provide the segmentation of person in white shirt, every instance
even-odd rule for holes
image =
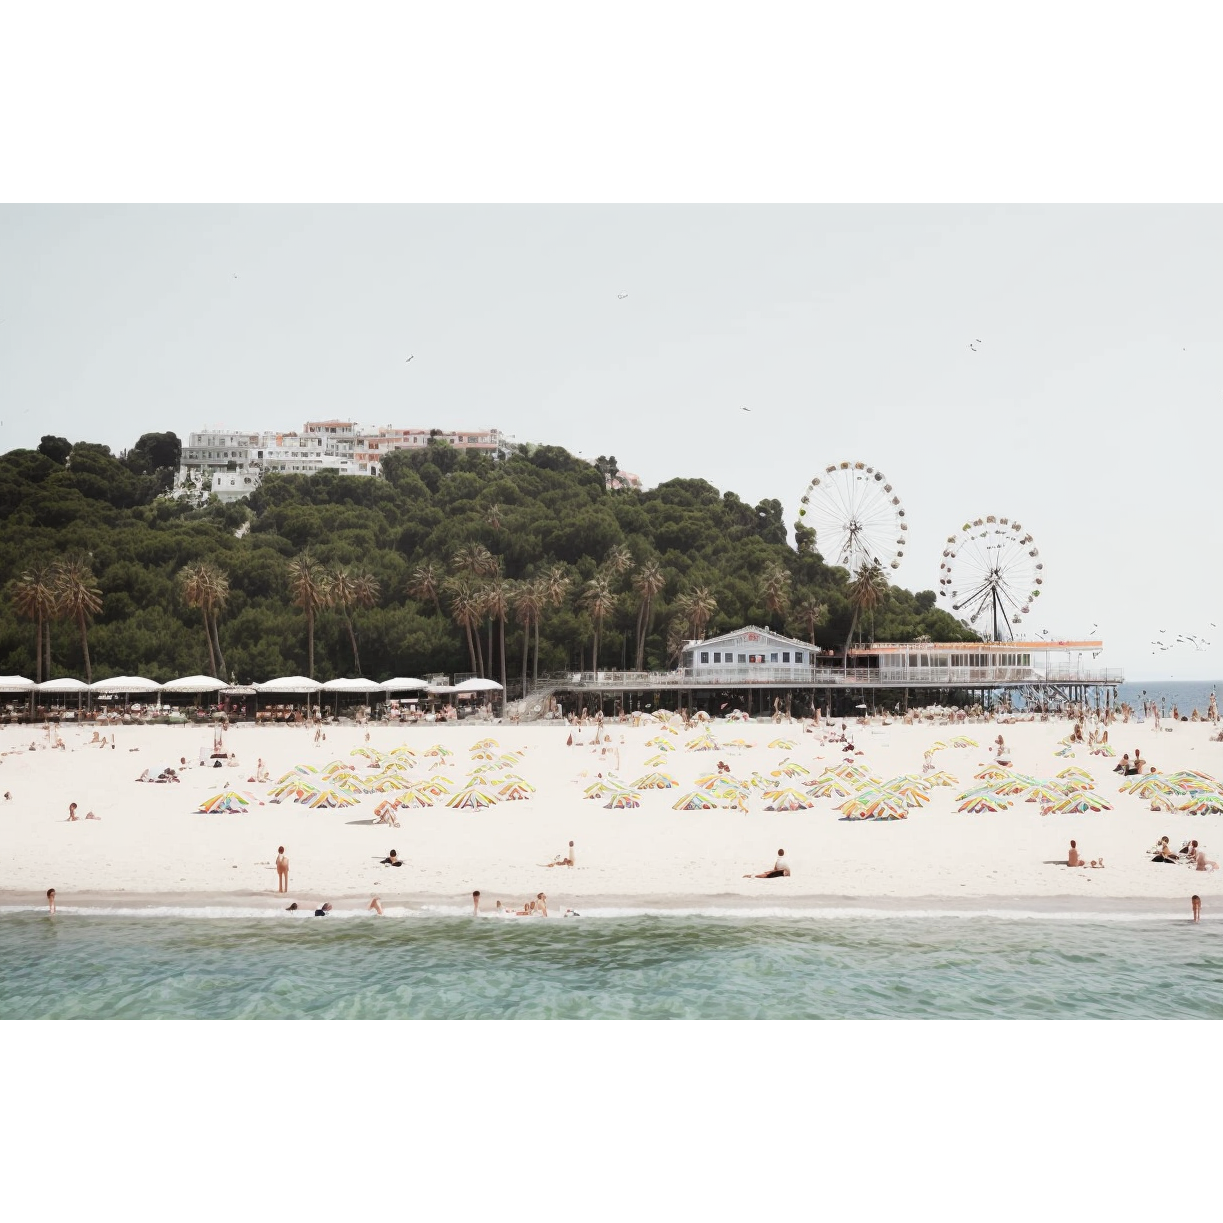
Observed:
[[[779,848],[773,869],[755,875],[747,874],[742,877],[746,878],[765,878],[788,877],[792,874],[784,856],[785,850]]]

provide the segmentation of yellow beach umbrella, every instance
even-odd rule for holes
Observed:
[[[694,791],[682,797],[673,804],[673,809],[686,811],[695,810],[707,810],[715,808],[716,804],[708,794],[699,791]]]
[[[475,809],[487,807],[497,803],[497,798],[485,791],[473,787],[455,793],[445,804],[448,808],[463,809]]]

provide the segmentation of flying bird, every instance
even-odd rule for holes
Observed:
[[[617,293],[617,299],[620,300],[627,298],[628,294],[626,293]]]
[[[969,346],[972,351],[976,352],[977,350],[974,345],[970,343]]]
[[[741,410],[745,412],[751,412],[751,409],[745,406],[740,408],[742,409]]]
[[[410,361],[414,359],[414,353],[413,355],[406,359],[405,363],[409,363]]]

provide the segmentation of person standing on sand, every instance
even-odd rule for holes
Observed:
[[[46,894],[48,905],[48,912],[53,915],[56,911],[56,892],[54,888],[49,888]]]
[[[278,855],[275,862],[278,878],[278,892],[287,894],[289,877],[289,861],[285,853],[285,846],[278,846]]]
[[[1196,923],[1200,922],[1201,902],[1200,896],[1195,894],[1191,897],[1192,913],[1192,921]]]
[[[481,893],[478,889],[472,892],[473,904],[473,916],[479,916],[480,902]]]

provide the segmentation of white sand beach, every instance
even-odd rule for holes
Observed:
[[[269,785],[249,782],[261,757],[273,781],[298,765],[365,764],[352,750],[366,746],[366,728],[331,726],[316,747],[313,729],[238,725],[224,736],[240,767],[201,768],[198,752],[212,749],[211,728],[116,726],[114,749],[88,745],[94,727],[60,729],[66,750],[49,749],[43,728],[9,726],[0,731],[0,815],[0,905],[38,906],[53,885],[61,904],[277,906],[293,901],[364,907],[375,893],[388,904],[469,908],[472,889],[481,889],[485,909],[546,891],[552,911],[579,904],[675,907],[753,905],[964,903],[983,899],[1001,904],[1072,908],[1116,905],[1119,900],[1184,906],[1198,892],[1208,913],[1223,892],[1223,874],[1152,862],[1147,849],[1166,834],[1174,847],[1196,837],[1215,860],[1223,856],[1223,815],[1162,814],[1120,788],[1114,767],[1122,752],[1137,749],[1162,773],[1191,768],[1223,778],[1223,743],[1211,742],[1208,723],[1183,723],[1157,733],[1150,723],[1111,726],[1116,758],[1092,755],[1081,745],[1072,759],[1053,754],[1071,724],[1058,719],[1049,723],[855,726],[858,761],[882,778],[921,771],[925,750],[960,733],[981,746],[940,749],[935,760],[961,784],[933,790],[930,804],[891,822],[845,820],[836,809],[839,798],[819,798],[811,810],[768,812],[759,788],[747,800],[747,809],[675,811],[672,804],[724,760],[735,777],[770,776],[787,758],[810,772],[781,783],[798,787],[849,756],[797,723],[710,724],[719,751],[686,750],[698,732],[608,723],[609,744],[594,747],[595,729],[562,725],[369,726],[369,747],[383,754],[404,744],[417,754],[408,778],[448,777],[459,790],[476,766],[471,745],[489,736],[522,759],[508,768],[536,788],[528,801],[503,802],[477,811],[441,806],[399,810],[399,830],[372,823],[381,794],[364,795],[353,807],[314,810],[268,799]],[[1044,815],[1021,795],[997,813],[960,814],[955,798],[991,760],[987,747],[1003,732],[1017,772],[1048,778],[1070,764],[1086,769],[1113,811]],[[645,791],[639,809],[610,810],[582,793],[603,772],[627,784],[651,770],[660,734],[676,746],[660,767],[677,780],[674,790]],[[239,813],[199,814],[202,799],[230,789],[256,796],[249,808]],[[137,783],[141,771],[179,762],[188,760],[181,784]],[[291,868],[289,895],[278,895],[274,858],[284,844]],[[770,867],[782,847],[793,875],[774,879],[742,878]],[[1064,866],[1071,837],[1086,859],[1104,858],[1104,870]],[[576,867],[546,867],[574,840]],[[71,801],[101,819],[67,821]],[[406,863],[401,869],[379,865],[392,846]],[[423,754],[437,743],[454,753],[440,760]],[[492,794],[503,784],[500,770],[485,775]],[[793,749],[767,746],[778,739],[794,741]],[[726,746],[740,737],[752,747]]]

